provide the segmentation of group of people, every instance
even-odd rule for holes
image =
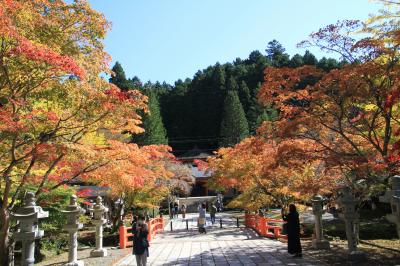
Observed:
[[[186,216],[186,212],[187,208],[185,204],[182,204],[180,208],[179,209],[179,205],[176,201],[175,203],[171,202],[170,201],[169,208],[170,217],[171,219],[176,218],[178,218],[179,212],[183,215],[182,216],[183,220]]]
[[[199,205],[198,210],[199,213],[198,222],[199,233],[206,233],[206,220],[207,208],[207,204],[205,203],[203,203]],[[214,203],[213,203],[209,209],[211,223],[213,224],[215,223],[216,215],[216,214],[218,210]]]
[[[302,257],[302,249],[300,239],[300,225],[299,214],[294,204],[290,204],[288,213],[282,208],[281,214],[282,218],[285,222],[285,230],[288,237],[288,253],[293,255],[293,257]],[[134,236],[133,254],[136,256],[137,266],[145,266],[147,262],[147,258],[149,255],[149,243],[147,239],[148,235],[148,228],[143,215],[138,216],[134,216],[132,224],[132,233]],[[201,203],[198,208],[198,225],[199,233],[206,233],[206,227],[207,203]],[[211,221],[214,225],[218,209],[213,203],[209,209]],[[186,205],[182,204],[181,211],[183,218],[185,218],[186,210]],[[174,208],[179,205],[176,202],[173,206],[174,211],[172,215],[177,215],[179,208]]]

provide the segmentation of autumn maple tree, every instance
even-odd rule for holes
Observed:
[[[265,70],[265,82],[259,94],[261,102],[274,105],[280,112],[280,120],[274,123],[279,136],[283,138],[294,138],[307,139],[319,146],[318,153],[328,169],[337,174],[345,186],[351,187],[356,194],[363,195],[372,186],[386,181],[388,177],[398,170],[398,129],[399,71],[397,46],[389,45],[382,40],[370,37],[359,40],[354,40],[351,34],[362,29],[362,24],[356,21],[344,21],[334,25],[330,25],[311,35],[311,39],[301,45],[315,45],[325,50],[338,52],[348,63],[339,69],[335,69],[327,73],[314,67],[307,66],[295,69],[288,68],[280,69],[269,68]]]
[[[79,0],[69,3],[59,0],[38,0],[28,1],[9,0],[0,2],[0,175],[0,262],[3,266],[7,258],[10,224],[10,213],[20,201],[28,186],[38,195],[49,189],[54,189],[64,185],[78,178],[102,185],[110,186],[112,195],[118,195],[129,188],[135,189],[147,184],[155,184],[156,179],[170,176],[158,159],[163,156],[170,157],[167,147],[139,147],[133,144],[122,143],[125,139],[121,132],[139,133],[144,131],[139,126],[141,118],[136,111],[146,109],[146,97],[135,90],[123,91],[100,76],[101,73],[110,73],[109,67],[110,57],[105,53],[102,41],[109,26],[103,15],[93,10],[86,1]],[[100,168],[107,168],[107,171],[99,172]]]
[[[297,194],[309,196],[327,188],[331,190],[345,186],[351,188],[356,197],[361,200],[370,195],[374,191],[384,189],[391,175],[398,173],[400,144],[399,115],[399,40],[398,1],[390,1],[390,5],[395,7],[395,12],[383,12],[379,15],[371,18],[367,24],[352,20],[342,21],[325,27],[310,35],[309,39],[299,44],[302,47],[318,47],[324,51],[338,54],[342,59],[342,65],[335,69],[327,70],[310,65],[293,68],[287,67],[268,67],[264,72],[264,82],[258,94],[261,103],[278,111],[279,116],[272,121],[265,121],[258,130],[259,134],[252,139],[248,139],[232,148],[220,149],[217,154],[217,158],[208,160],[214,173],[214,182],[225,187],[235,187],[244,192],[241,196],[244,201],[257,205],[270,200],[266,195],[277,195],[293,197]],[[281,159],[282,150],[289,155]],[[257,196],[263,198],[257,202]],[[266,150],[264,154],[258,150]]]
[[[222,148],[216,153],[216,157],[209,158],[206,164],[199,163],[200,167],[204,167],[212,172],[212,184],[218,189],[236,188],[241,193],[234,202],[235,206],[244,208],[250,210],[255,210],[267,204],[271,204],[286,205],[295,200],[308,200],[312,196],[318,193],[328,193],[330,190],[328,185],[329,181],[324,174],[321,166],[322,162],[312,158],[315,147],[309,140],[287,140],[277,141],[260,134],[254,137],[248,138],[233,147],[227,148]]]

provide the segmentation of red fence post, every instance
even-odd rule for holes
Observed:
[[[266,236],[266,223],[267,221],[265,217],[260,217],[260,235],[262,236]]]
[[[120,247],[121,249],[125,249],[127,246],[127,240],[128,240],[126,227],[123,224],[121,227],[120,225],[119,231]]]
[[[257,214],[255,217],[254,215],[254,221],[255,227],[254,225],[255,230],[260,236],[261,232],[261,229],[260,218]]]

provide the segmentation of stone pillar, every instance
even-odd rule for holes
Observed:
[[[67,206],[66,210],[62,211],[67,217],[67,221],[66,225],[62,228],[69,233],[69,249],[68,262],[64,266],[83,266],[85,262],[78,260],[77,252],[77,245],[78,247],[77,234],[78,230],[84,226],[79,222],[79,216],[85,213],[84,209],[77,205],[77,196],[72,195],[70,199],[70,204],[71,205]]]
[[[102,203],[102,199],[99,195],[96,199],[96,203],[93,210],[94,215],[94,219],[92,221],[96,226],[96,236],[95,234],[96,242],[96,246],[95,250],[92,250],[90,254],[91,257],[103,257],[107,256],[107,249],[103,248],[103,224],[105,224],[107,220],[103,218],[104,213],[105,213],[109,210]]]
[[[19,228],[15,236],[15,241],[22,241],[22,249],[21,266],[29,266],[34,265],[34,259],[35,239],[40,239],[44,234],[43,230],[39,230],[38,225],[38,221],[39,219],[48,217],[48,212],[42,210],[41,206],[36,206],[34,193],[30,192],[27,192],[24,199],[24,205],[18,209],[15,213],[11,214],[11,217],[19,222]]]
[[[339,216],[345,221],[346,234],[348,242],[348,256],[350,260],[361,260],[365,258],[365,254],[361,251],[357,250],[357,235],[355,229],[357,228],[356,225],[358,222],[359,216],[355,209],[357,202],[355,198],[351,193],[349,188],[343,188],[341,197],[338,200],[339,205],[341,206],[342,212]]]
[[[323,200],[321,196],[318,195],[312,198],[311,200],[313,208],[313,212],[315,219],[315,233],[316,239],[313,239],[312,244],[313,247],[317,249],[330,249],[330,246],[329,241],[325,240],[323,234],[322,213],[323,215]]]
[[[389,201],[391,205],[392,213],[387,215],[387,219],[391,222],[396,224],[397,228],[398,237],[400,238],[400,176],[396,175],[391,178],[391,183],[392,187],[391,196],[389,199]]]

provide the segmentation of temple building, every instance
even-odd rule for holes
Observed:
[[[211,175],[210,173],[207,173],[198,169],[197,165],[195,164],[195,160],[202,160],[206,161],[207,157],[214,156],[213,154],[207,153],[202,151],[196,147],[191,150],[177,157],[178,160],[189,167],[192,172],[192,174],[195,178],[196,182],[189,197],[213,196],[217,195],[216,192],[208,188],[207,182]]]

